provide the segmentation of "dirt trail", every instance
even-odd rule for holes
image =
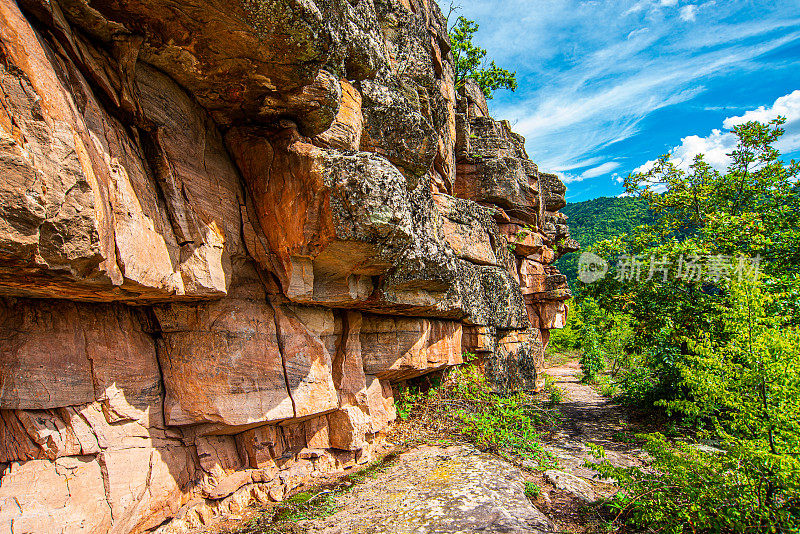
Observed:
[[[615,465],[620,466],[642,465],[639,456],[642,452],[634,445],[622,442],[623,437],[630,435],[627,416],[623,408],[597,393],[591,386],[579,382],[581,371],[577,361],[571,361],[560,366],[545,369],[545,373],[554,378],[556,385],[563,391],[563,402],[558,406],[560,413],[560,422],[555,430],[544,443],[545,449],[554,454],[558,460],[561,470],[589,480],[597,473],[584,467],[584,461],[593,459],[587,443],[593,443],[601,446],[605,449],[607,458]]]

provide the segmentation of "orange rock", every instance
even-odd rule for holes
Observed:
[[[180,425],[214,422],[230,425],[242,425],[286,419],[294,416],[294,408],[288,391],[275,323],[275,312],[267,303],[231,299],[192,307],[178,304],[154,309],[164,333],[157,349],[166,388],[165,413],[168,425]],[[300,369],[308,371],[308,364],[298,364]]]
[[[0,207],[8,202],[22,209],[9,225],[0,225],[0,241],[5,251],[0,280],[7,293],[25,296],[144,302],[170,299],[174,294],[200,298],[225,295],[231,274],[230,254],[242,253],[238,197],[242,197],[238,175],[226,152],[220,136],[204,111],[173,81],[143,64],[136,69],[137,112],[145,116],[152,134],[135,137],[103,107],[79,68],[68,59],[57,58],[13,5],[0,8],[3,29],[0,40],[18,74],[7,73],[0,77],[6,104],[14,114],[14,129],[0,133],[7,141],[0,150],[3,160],[14,161],[0,189]],[[82,47],[84,58],[103,57],[73,35],[65,46]],[[32,196],[18,198],[19,191],[33,191]]]
[[[246,460],[247,465],[252,468],[269,468],[275,466],[274,459],[281,457],[286,450],[286,446],[281,429],[273,425],[266,425],[237,434],[235,439],[242,458]]]
[[[346,150],[359,150],[363,125],[363,117],[361,108],[362,100],[360,92],[345,79],[339,81],[341,88],[341,99],[338,112],[334,121],[328,130],[314,137],[314,142],[321,146]]]
[[[563,328],[566,324],[569,307],[565,301],[546,301],[542,302],[534,302],[527,304],[528,311],[530,316],[537,324],[534,326],[544,330]]]
[[[331,357],[322,341],[311,333],[299,319],[292,312],[278,304],[274,304],[278,340],[283,358],[286,380],[294,407],[294,417],[299,418],[330,411],[338,407],[338,396],[333,382]]]
[[[375,377],[371,376],[367,378],[367,384],[366,391],[368,412],[370,420],[370,433],[378,433],[388,428],[389,424],[397,418],[397,414],[391,384],[387,381],[383,381]]]
[[[436,320],[371,316],[364,316],[360,337],[365,373],[383,378],[397,379],[414,377],[450,365],[462,364],[461,351],[461,335],[462,327],[460,323]]]
[[[227,474],[242,468],[243,464],[238,452],[236,440],[233,436],[202,436],[195,439],[195,444],[201,468],[207,473],[217,479],[221,479]]]
[[[304,422],[306,446],[311,449],[325,449],[330,448],[330,444],[328,422],[328,418],[324,416],[310,419]]]
[[[12,463],[3,475],[0,491],[0,528],[8,532],[52,532],[55,525],[60,532],[76,533],[81,532],[101,533],[110,531],[112,516],[104,488],[104,477],[97,457],[62,457],[53,462],[46,460],[35,460],[22,463]]]
[[[123,306],[78,304],[65,301],[41,301],[20,299],[12,309],[0,302],[0,329],[5,333],[0,338],[0,381],[3,385],[0,401],[4,407],[22,409],[42,409],[76,405],[102,400],[117,419],[159,418],[161,398],[159,370],[155,355],[155,344],[131,310]]]
[[[365,436],[371,432],[372,424],[370,417],[362,407],[352,406],[344,406],[344,407],[328,415],[329,425],[329,436],[331,447],[337,449],[354,451],[363,448],[366,444]]]
[[[391,251],[408,244],[412,236],[406,179],[383,158],[361,153],[351,155],[314,146],[300,136],[292,123],[282,123],[284,127],[268,131],[235,127],[227,135],[227,141],[252,195],[254,210],[272,255],[264,255],[262,266],[276,274],[287,297],[294,302],[344,307],[365,301],[374,292],[371,277],[385,273],[391,266]]]

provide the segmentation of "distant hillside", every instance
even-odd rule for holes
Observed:
[[[577,260],[581,252],[596,242],[625,233],[637,226],[654,221],[653,217],[644,199],[633,197],[602,197],[591,200],[569,204],[560,211],[569,217],[568,222],[572,237],[580,243],[581,251],[567,255],[559,260],[556,264],[572,285],[577,278]]]

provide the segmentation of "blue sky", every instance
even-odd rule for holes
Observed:
[[[567,184],[569,202],[622,194],[621,177],[670,151],[678,162],[687,161],[700,150],[722,168],[732,141],[731,126],[746,119],[766,119],[779,113],[788,116],[785,139],[780,148],[791,157],[800,157],[800,0],[747,1],[707,0],[638,0],[592,1],[544,0],[455,0],[462,8],[456,13],[477,21],[480,28],[474,40],[501,66],[516,71],[519,86],[516,92],[498,91],[489,105],[495,118],[509,120],[526,139],[529,155],[542,169],[557,172]],[[446,14],[449,5],[439,0]]]

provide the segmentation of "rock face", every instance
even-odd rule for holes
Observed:
[[[334,531],[343,534],[363,533],[365,525],[369,525],[369,531],[378,534],[396,534],[410,532],[428,534],[465,533],[469,532],[542,534],[558,532],[552,522],[530,503],[524,492],[525,477],[518,468],[493,456],[463,446],[443,447],[422,446],[400,455],[386,471],[362,483],[338,499],[337,512],[328,518],[300,522],[297,527],[310,534],[321,534]]]
[[[470,83],[456,93],[446,22],[434,3],[423,0],[283,0],[211,1],[0,0],[0,532],[146,532],[174,517],[189,525],[255,500],[279,500],[307,476],[367,461],[395,416],[392,384],[462,363],[462,352],[475,352],[498,390],[536,389],[549,330],[564,325],[570,291],[551,262],[576,246],[558,210],[564,205],[564,185],[528,160],[522,138],[491,118],[479,89]]]

